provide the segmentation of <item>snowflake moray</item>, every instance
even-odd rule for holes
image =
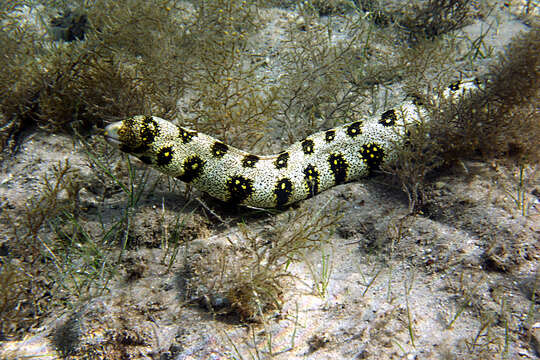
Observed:
[[[403,144],[405,138],[403,134],[407,125],[413,124],[427,115],[425,109],[411,101],[405,101],[396,107],[385,111],[376,116],[342,125],[332,129],[315,133],[296,143],[278,154],[265,156],[255,155],[230,146],[208,135],[181,127],[159,117],[139,115],[108,125],[105,130],[106,139],[127,153],[135,156],[145,163],[168,175],[172,176],[222,201],[257,208],[269,208],[282,207],[313,196],[331,187],[368,176],[385,164],[395,161],[399,149]],[[476,86],[475,82],[455,82],[444,92],[443,97],[457,97]]]

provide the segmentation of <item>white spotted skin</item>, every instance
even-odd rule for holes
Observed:
[[[259,159],[249,168],[244,164],[249,153],[223,144],[213,137],[186,129],[155,116],[137,116],[111,124],[105,129],[105,137],[124,151],[136,156],[165,174],[176,177],[220,200],[257,208],[267,208],[282,207],[317,194],[340,183],[353,181],[367,176],[382,165],[394,161],[404,139],[403,132],[406,125],[411,124],[426,116],[425,111],[410,102],[405,102],[390,112],[392,121],[383,119],[387,112],[356,122],[343,125],[330,130],[318,132],[294,144],[279,154],[264,156],[255,155]],[[289,155],[287,166],[279,168],[275,165],[279,155],[284,153]],[[327,134],[333,131],[335,136],[327,142]],[[181,134],[193,134],[186,142]],[[460,94],[469,88],[461,86]],[[217,154],[212,148],[219,146]],[[346,174],[342,170],[346,166]]]

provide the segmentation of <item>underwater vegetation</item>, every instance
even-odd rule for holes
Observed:
[[[447,166],[465,159],[479,159],[504,158],[519,165],[533,165],[538,163],[540,152],[540,119],[538,113],[538,93],[540,86],[540,60],[536,55],[540,49],[540,30],[536,28],[528,32],[517,36],[504,52],[498,55],[498,59],[491,64],[489,73],[477,80],[483,90],[471,95],[465,95],[458,101],[445,101],[430,107],[430,99],[424,97],[419,93],[418,98],[429,110],[430,120],[410,129],[410,133],[407,139],[409,146],[405,147],[395,169],[388,169],[402,180],[412,201],[421,200],[422,183],[427,175],[443,166]]]

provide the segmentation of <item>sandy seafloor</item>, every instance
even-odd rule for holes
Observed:
[[[287,270],[293,275],[283,290],[281,311],[267,313],[259,322],[243,322],[233,316],[221,316],[198,304],[184,302],[182,272],[184,261],[182,250],[170,268],[162,259],[167,255],[161,240],[164,223],[171,223],[182,213],[192,237],[190,251],[210,257],[232,243],[241,243],[245,233],[236,224],[240,222],[256,231],[287,222],[287,214],[247,216],[240,211],[227,213],[205,196],[204,201],[224,222],[216,219],[196,201],[185,207],[186,198],[179,183],[171,193],[163,176],[152,170],[149,183],[161,178],[153,191],[144,196],[136,211],[134,238],[143,239],[124,252],[118,272],[101,295],[81,300],[75,307],[58,308],[20,338],[3,341],[0,352],[1,359],[62,359],[58,343],[67,343],[77,357],[116,359],[361,359],[537,359],[540,355],[540,319],[538,308],[539,265],[540,204],[538,176],[530,172],[525,191],[529,206],[525,217],[511,198],[517,169],[500,165],[496,162],[464,161],[460,167],[446,170],[436,179],[431,194],[429,214],[408,215],[408,198],[398,187],[388,185],[388,178],[379,177],[335,187],[286,211],[292,213],[304,211],[315,214],[318,210],[339,212],[339,219],[326,244],[305,254],[303,259],[290,265]],[[89,226],[98,226],[94,215],[99,212],[104,218],[117,216],[127,200],[124,192],[118,191],[103,200],[95,193],[95,174],[81,145],[70,136],[34,131],[24,137],[17,152],[0,165],[0,200],[2,207],[19,208],[38,191],[40,180],[60,160],[67,159],[85,180],[81,196]],[[496,19],[496,26],[484,40],[496,52],[503,50],[513,36],[528,29],[517,9],[511,11],[504,8],[461,29],[472,38]],[[260,33],[260,46],[268,53],[278,53],[284,25],[297,20],[294,9],[266,9],[266,16],[272,18]],[[326,290],[322,294],[314,291],[314,281],[322,276],[324,265],[330,268]],[[11,233],[3,228],[0,238],[10,241]],[[134,161],[140,175],[145,165]],[[117,162],[126,161],[116,152]],[[203,196],[195,191],[191,197]]]

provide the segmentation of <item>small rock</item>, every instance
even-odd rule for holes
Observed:
[[[436,181],[434,185],[437,190],[441,190],[447,187],[447,183],[440,181]]]
[[[531,329],[531,336],[532,334],[531,341],[533,346],[536,352],[536,353],[540,355],[540,322],[534,323]]]
[[[50,23],[50,31],[54,41],[62,40],[67,42],[71,42],[77,40],[83,40],[88,29],[88,18],[86,14],[80,11],[74,11],[68,10],[60,16],[52,19]]]

